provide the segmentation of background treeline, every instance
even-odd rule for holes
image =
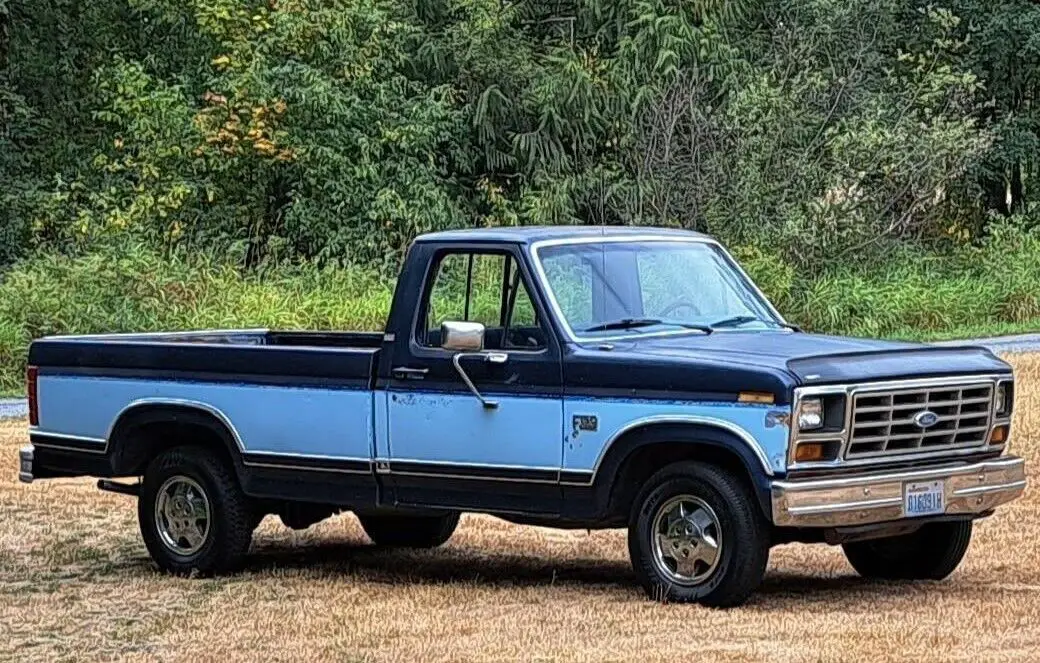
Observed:
[[[0,365],[19,365],[28,338],[43,333],[255,324],[286,326],[377,326],[385,309],[390,280],[410,239],[420,232],[466,226],[595,223],[682,226],[715,234],[736,252],[791,318],[817,330],[909,336],[1027,327],[1040,321],[1040,206],[1040,4],[1019,0],[434,0],[0,0]]]

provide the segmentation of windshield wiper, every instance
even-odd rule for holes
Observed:
[[[750,315],[737,315],[713,322],[710,326],[712,328],[726,328],[739,326],[751,322],[761,322],[767,324],[776,325],[799,332],[802,330],[798,326],[787,323],[783,323],[773,320],[767,320]]]
[[[712,333],[712,329],[706,326],[660,319],[654,318],[622,318],[622,319],[606,322],[589,327],[582,330],[584,332],[592,332],[633,329],[644,327],[659,325],[666,325],[679,326],[684,328],[698,330],[708,334]]]
[[[711,323],[709,327],[716,328],[736,327],[751,322],[765,322],[755,316],[747,315],[735,315],[737,316],[728,317]]]

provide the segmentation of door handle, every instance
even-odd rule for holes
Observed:
[[[392,375],[394,378],[401,379],[420,380],[425,377],[429,370],[428,368],[400,367],[394,367],[392,370]]]

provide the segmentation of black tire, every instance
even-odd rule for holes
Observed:
[[[957,567],[963,558],[969,546],[972,530],[972,521],[957,521],[926,524],[913,533],[892,537],[842,544],[846,557],[855,570],[865,579],[940,580],[950,575]]]
[[[456,511],[440,515],[431,516],[405,515],[358,515],[359,520],[368,537],[376,544],[382,546],[418,548],[432,548],[442,545],[452,536],[459,522],[459,515]]]
[[[679,462],[666,467],[650,478],[632,505],[628,539],[630,556],[637,578],[650,598],[658,601],[694,602],[713,607],[731,607],[743,603],[760,584],[764,576],[769,556],[770,540],[768,526],[746,482],[721,467],[698,462]],[[703,529],[718,543],[715,560],[711,565],[696,562],[701,571],[690,576],[690,580],[684,583],[669,575],[661,566],[668,566],[667,559],[659,560],[654,546],[658,534],[653,530],[659,514],[677,501],[684,502],[687,497],[696,500],[698,514],[706,504],[716,523]],[[663,514],[659,527],[667,524]]]
[[[165,451],[151,462],[145,472],[138,504],[138,518],[143,539],[152,558],[163,571],[178,575],[207,575],[234,570],[240,565],[248,549],[258,516],[250,500],[242,491],[231,468],[216,454],[202,447],[184,446]],[[164,538],[163,531],[173,531],[165,516],[157,514],[157,507],[164,485],[170,486],[167,490],[176,491],[177,486],[189,485],[193,504],[200,504],[195,493],[200,488],[209,507],[208,524],[196,549],[186,552],[179,551]],[[188,539],[180,539],[184,548],[190,547]]]

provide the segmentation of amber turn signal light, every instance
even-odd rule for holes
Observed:
[[[795,452],[795,462],[810,462],[824,460],[826,452],[826,443],[800,443]]]
[[[738,395],[738,401],[744,403],[769,404],[773,404],[775,400],[774,394],[766,392],[740,392]]]
[[[994,428],[990,436],[989,444],[994,445],[1004,444],[1008,438],[1009,427],[1005,425]]]

